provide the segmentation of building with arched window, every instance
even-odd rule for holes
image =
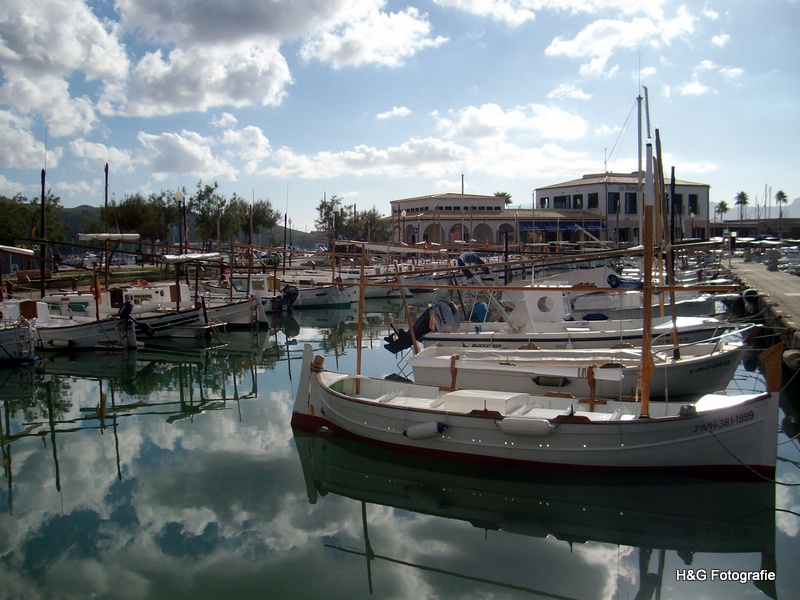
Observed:
[[[542,187],[535,189],[536,210],[569,211],[584,210],[596,215],[605,222],[607,229],[607,239],[619,243],[640,243],[640,222],[643,212],[643,199],[642,194],[644,173],[633,172],[629,174],[607,173],[585,175],[580,179]],[[673,182],[666,178],[664,184],[669,209],[668,223],[674,234],[673,239],[678,240],[689,238],[707,238],[709,222],[709,185],[680,180]]]
[[[591,238],[618,243],[640,243],[640,220],[643,213],[643,199],[642,194],[644,175],[635,172],[630,174],[608,173],[584,175],[581,179],[536,188],[531,208],[509,207],[505,196],[450,193],[430,195],[391,201],[392,241],[411,245],[423,242],[446,245],[465,243],[476,245],[492,245],[504,243],[507,235],[509,243],[558,242],[573,242]],[[678,180],[673,183],[666,179],[665,186],[670,213],[667,219],[676,239],[707,238],[709,234],[709,185]]]

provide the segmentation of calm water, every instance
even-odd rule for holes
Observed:
[[[340,322],[350,313],[306,314],[270,333],[225,335],[226,346],[203,349],[151,348],[127,357],[86,355],[45,360],[34,369],[0,370],[4,472],[0,496],[0,598],[590,598],[796,598],[799,587],[800,488],[768,484],[716,484],[670,480],[533,477],[512,471],[466,470],[429,461],[418,463],[335,439],[292,434],[290,419],[302,344],[310,341],[332,369],[355,371],[355,324]],[[362,372],[380,377],[398,370],[393,356],[381,348],[385,314],[371,314],[367,327]],[[780,433],[778,480],[800,483],[798,444]],[[759,571],[776,572],[775,583],[712,580],[713,575]],[[730,388],[753,389],[761,385],[752,359],[741,368]],[[783,423],[794,434],[794,419]]]

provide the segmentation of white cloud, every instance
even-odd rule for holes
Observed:
[[[722,34],[711,37],[711,41],[712,45],[719,47],[725,46],[730,40],[730,36],[727,34]]]
[[[696,75],[693,75],[691,82],[685,84],[679,88],[679,93],[685,96],[698,95],[702,95],[710,91],[710,88],[704,84],[700,82]]]
[[[470,139],[474,140],[486,138],[503,137],[511,133],[531,134],[544,139],[574,140],[584,136],[587,128],[587,122],[579,116],[553,106],[534,104],[520,106],[506,110],[495,104],[486,104],[479,107],[469,106],[454,114],[455,119],[439,118],[436,127],[448,137]]]
[[[490,17],[494,20],[504,22],[510,26],[515,27],[535,19],[534,5],[544,4],[540,2],[532,2],[528,0],[434,0],[436,4],[448,8],[454,8],[475,15],[483,17]]]
[[[180,175],[191,175],[206,180],[218,178],[236,179],[236,173],[232,166],[225,161],[213,155],[210,142],[194,132],[183,131],[179,134],[175,133],[163,133],[158,135],[139,133],[138,139],[143,148],[143,154],[140,159],[152,172],[155,179],[161,180]]]
[[[311,156],[298,155],[286,148],[276,150],[272,157],[278,166],[265,170],[266,174],[282,178],[303,178],[316,179],[352,175],[364,176],[377,175],[396,177],[436,177],[452,170],[470,159],[472,154],[469,149],[453,142],[432,138],[413,138],[402,144],[383,150],[361,144],[351,151],[329,152],[321,152]]]
[[[216,128],[229,128],[235,126],[238,122],[237,118],[232,114],[228,112],[224,112],[218,117],[215,115],[210,121],[211,125]]]
[[[578,88],[571,84],[561,84],[555,89],[550,91],[547,96],[548,99],[570,99],[587,100],[591,98],[591,95]]]
[[[671,19],[664,18],[659,9],[645,17],[634,18],[629,21],[604,19],[596,20],[588,25],[571,39],[557,36],[545,50],[545,56],[565,56],[570,58],[587,59],[580,67],[580,74],[589,77],[607,76],[615,74],[619,67],[615,65],[609,67],[608,63],[618,49],[633,49],[645,46],[657,47],[662,44],[670,45],[677,38],[686,36],[694,31],[694,19],[684,7],[680,6],[675,17]]]
[[[191,111],[204,111],[213,107],[224,106],[279,105],[285,94],[285,88],[292,81],[286,61],[276,48],[242,46],[224,47],[211,46],[172,50],[165,58],[160,51],[148,53],[141,59],[132,71],[130,81],[125,84],[109,84],[105,91],[102,105],[105,112],[145,117]]]
[[[384,112],[376,114],[376,119],[382,120],[399,117],[403,117],[407,116],[411,114],[411,110],[404,106],[400,107],[394,107],[389,111]]]
[[[271,153],[270,143],[268,139],[258,127],[253,126],[249,126],[239,130],[229,130],[224,133],[222,139],[223,143],[233,146],[233,150],[229,153],[229,158],[234,159],[240,159],[245,161],[244,172],[248,174],[255,173],[258,169],[261,161],[269,157]]]
[[[23,112],[39,112],[48,126],[49,134],[55,136],[67,136],[88,131],[98,122],[92,101],[88,96],[72,96],[72,78],[76,76],[85,81],[125,76],[128,66],[125,49],[117,38],[118,30],[116,25],[100,21],[85,3],[66,0],[44,0],[34,3],[23,0],[7,0],[0,8],[0,56],[2,60],[2,73],[0,91],[0,102]]]
[[[720,67],[719,73],[723,76],[728,79],[735,79],[741,77],[745,71],[743,69],[735,67]]]
[[[408,8],[404,11],[396,13],[385,13],[375,10],[360,18],[332,31],[324,31],[311,36],[301,47],[301,56],[306,61],[314,60],[329,64],[335,69],[371,64],[389,67],[398,67],[403,65],[405,60],[423,49],[441,46],[447,39],[443,37],[431,37],[431,26],[425,15],[421,15],[416,8]]]
[[[49,147],[45,155],[45,144],[31,133],[29,120],[19,116],[9,111],[0,110],[0,166],[4,168],[16,168],[29,169],[47,167],[57,167],[63,152],[62,147]]]
[[[81,166],[88,171],[95,172],[103,170],[106,163],[109,163],[109,169],[114,171],[133,172],[133,161],[129,152],[97,143],[90,142],[82,138],[78,138],[70,142],[68,146],[70,151],[73,155],[81,160]]]

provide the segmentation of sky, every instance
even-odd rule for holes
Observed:
[[[222,195],[269,201],[292,219],[294,228],[311,230],[320,198],[336,195],[361,210],[374,207],[388,215],[390,200],[444,192],[509,193],[515,205],[530,206],[533,189],[600,172],[630,172],[637,169],[637,97],[646,85],[651,129],[659,128],[666,171],[674,166],[677,178],[711,185],[711,203],[725,200],[732,209],[737,192],[746,191],[751,212],[782,189],[791,201],[800,196],[797,144],[800,137],[800,36],[800,0],[711,0],[704,2],[658,0],[233,0],[222,2],[204,0],[4,0],[0,5],[0,195],[39,197],[43,167],[47,186],[65,207],[104,204],[104,164],[109,164],[109,199],[118,201],[134,193],[147,194],[217,182]]]

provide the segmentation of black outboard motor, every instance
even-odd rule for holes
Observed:
[[[469,265],[484,265],[485,263],[477,254],[469,252],[464,252],[458,257],[457,262],[458,266],[463,267]],[[472,271],[468,269],[462,269],[464,276],[469,279],[473,277]],[[490,273],[489,272],[488,268],[485,267],[481,270],[486,274]]]
[[[283,302],[287,308],[288,312],[292,312],[292,308],[294,303],[298,297],[299,293],[297,286],[289,284],[286,284],[282,290]]]
[[[456,305],[451,301],[441,301],[426,309],[412,325],[415,338],[418,342],[430,331],[450,332],[457,331],[460,324],[460,316]],[[384,337],[386,349],[395,354],[411,347],[413,343],[410,333],[403,329],[397,329],[392,325],[393,333],[388,336]]]

